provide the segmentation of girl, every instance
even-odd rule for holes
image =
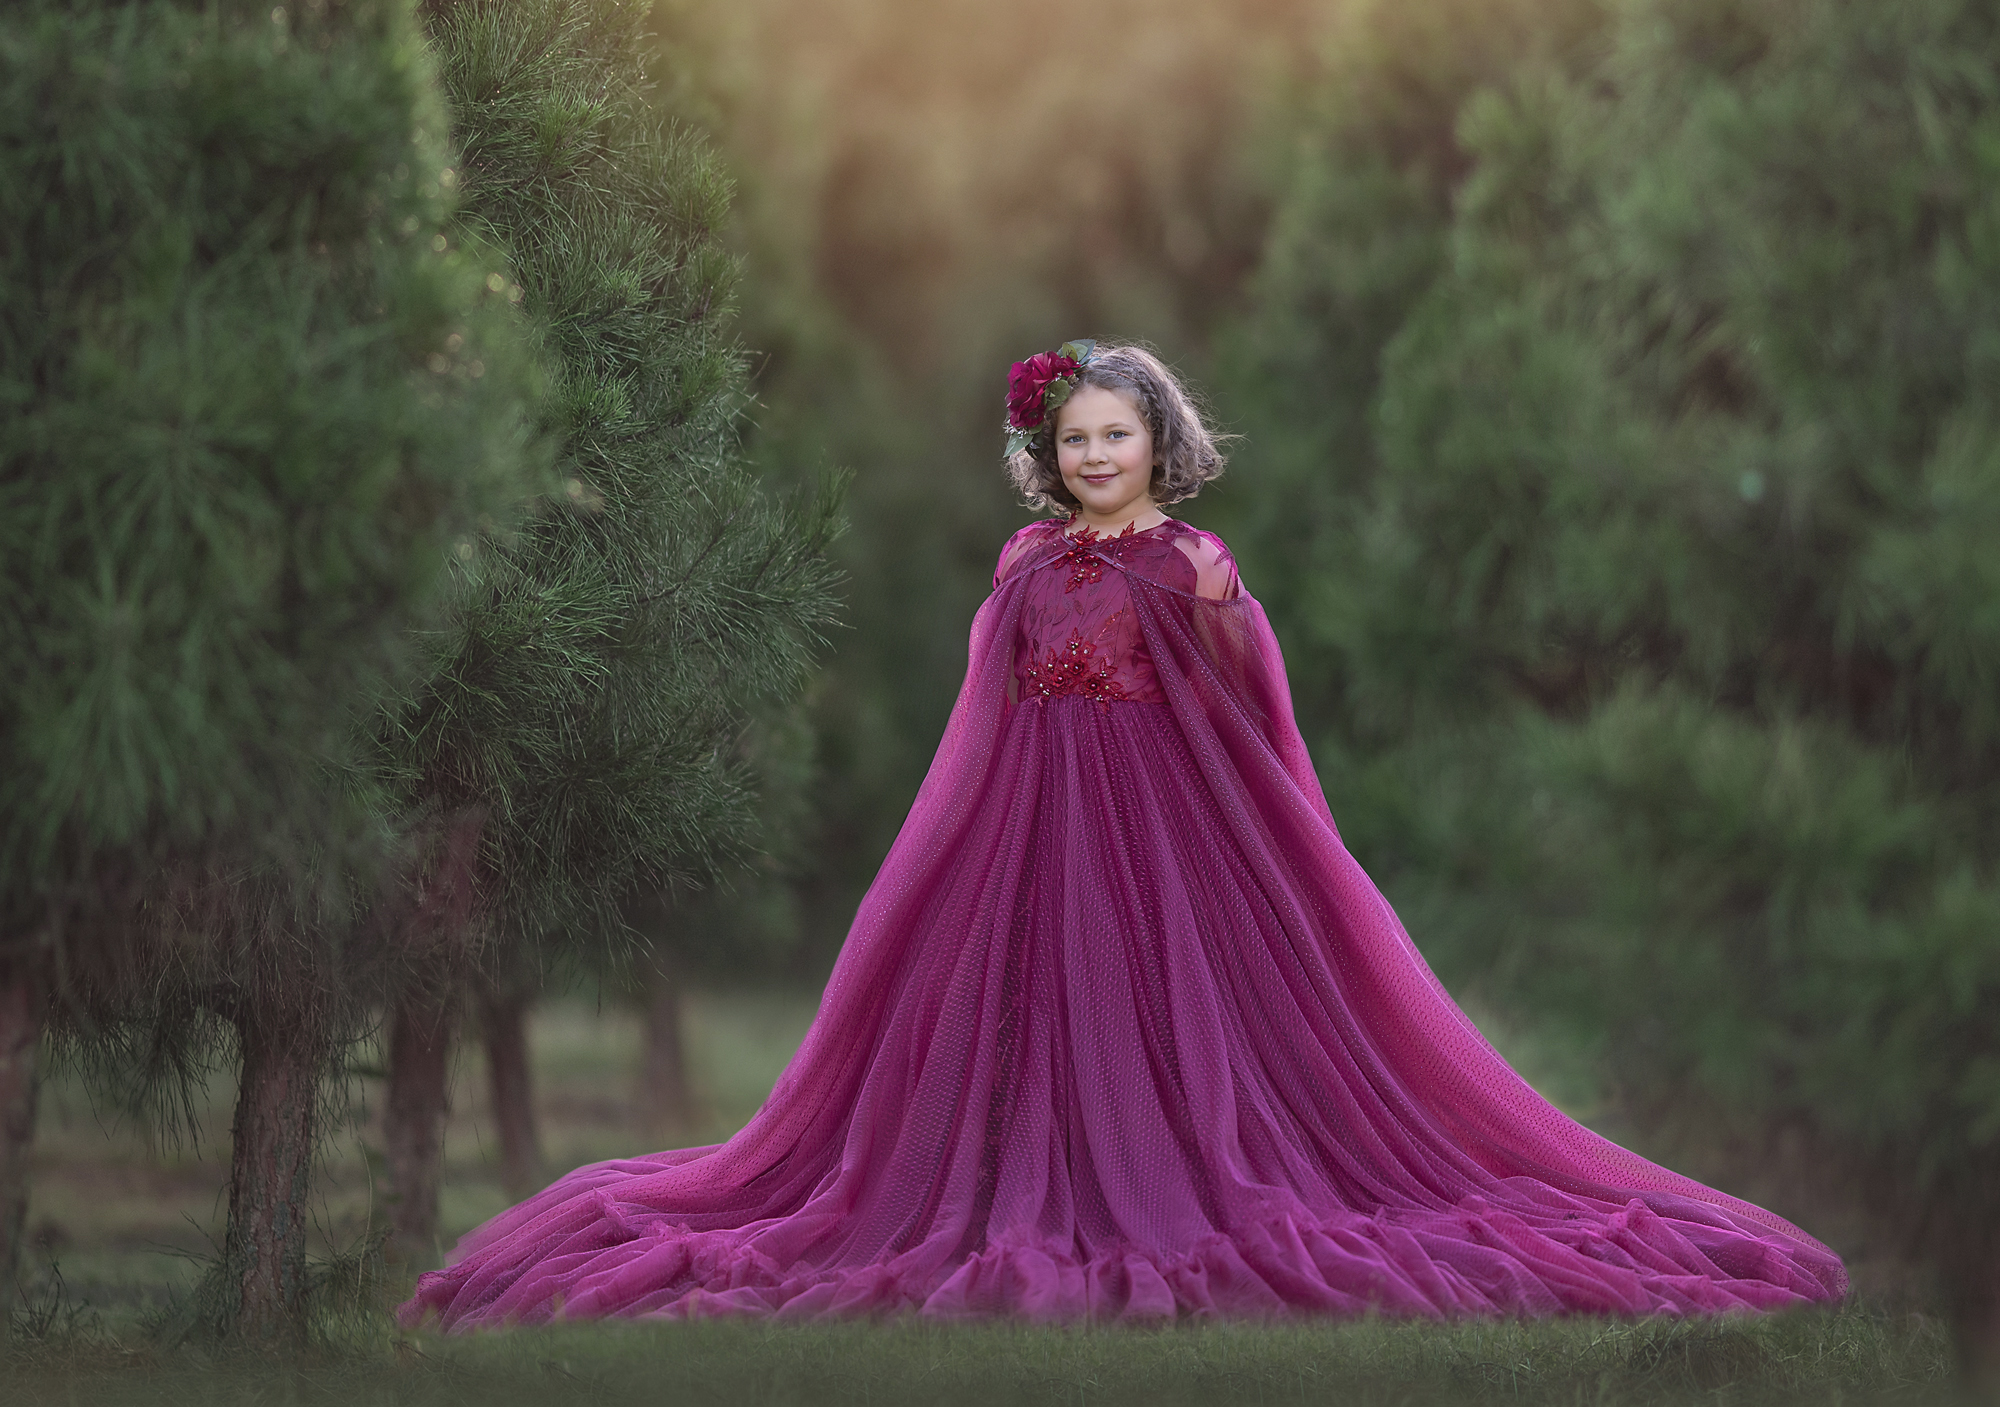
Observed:
[[[1763,1309],[1840,1296],[1847,1278],[1832,1252],[1776,1216],[1645,1162],[1556,1112],[1508,1068],[1449,999],[1340,840],[1292,718],[1278,647],[1220,540],[1164,513],[1221,471],[1216,442],[1169,371],[1143,349],[1077,342],[1014,366],[1009,401],[1009,469],[1031,504],[1059,512],[1010,539],[972,631],[969,672],[927,780],[857,915],[809,1035],[761,1112],[729,1143],[583,1167],[465,1238],[452,1267],[421,1278],[404,1322],[435,1314],[448,1329],[599,1315],[813,1317],[907,1309],[929,1314],[1144,1320],[1182,1315],[1639,1313]]]

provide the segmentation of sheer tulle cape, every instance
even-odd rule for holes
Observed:
[[[574,1316],[739,1314],[807,1317],[884,1311],[1100,1319],[1367,1311],[1436,1315],[1761,1309],[1840,1296],[1847,1281],[1837,1256],[1782,1218],[1648,1162],[1570,1121],[1518,1078],[1453,1003],[1340,839],[1294,722],[1279,648],[1255,599],[1207,600],[1128,571],[1132,607],[1166,695],[1165,705],[1010,700],[1013,647],[1027,569],[1064,548],[1052,535],[1029,545],[975,618],[966,679],[927,778],[853,925],[807,1038],[759,1114],[729,1143],[585,1166],[468,1235],[447,1269],[424,1276],[401,1317],[461,1328]]]

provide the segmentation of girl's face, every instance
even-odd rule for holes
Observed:
[[[1054,433],[1057,461],[1065,486],[1082,506],[1086,519],[1120,519],[1151,507],[1151,483],[1155,462],[1151,433],[1133,398],[1128,393],[1086,385],[1077,388],[1059,409]]]

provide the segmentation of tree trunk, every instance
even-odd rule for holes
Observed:
[[[643,965],[645,985],[645,1019],[641,1077],[640,1105],[651,1134],[670,1139],[688,1132],[698,1114],[687,1072],[682,1021],[682,985],[670,955],[656,947]]]
[[[2000,1405],[2000,1156],[1967,1159],[1933,1199],[1929,1220],[1958,1361],[1959,1383],[1965,1402]]]
[[[39,1083],[38,1055],[44,1017],[40,985],[23,975],[10,975],[0,983],[0,1348],[5,1344],[14,1303],[22,1253],[30,1178],[29,1168]]]
[[[1948,1297],[1961,1386],[1967,1402],[2000,1404],[2000,1226],[1967,1227],[1964,1244],[1948,1269]]]
[[[385,1251],[389,1260],[409,1268],[430,1268],[442,1260],[438,1218],[444,1121],[448,1108],[449,1057],[457,1013],[457,996],[471,966],[469,950],[479,895],[479,856],[486,811],[475,805],[456,812],[435,837],[434,868],[418,882],[406,934],[411,962],[393,1002],[385,1125],[390,1233]]]
[[[1951,1320],[1962,1394],[1967,1403],[2000,1404],[2000,1265],[1987,1265],[1978,1285],[1962,1282],[1952,1288]]]
[[[1955,1327],[1961,1379],[1969,1402],[2000,1405],[2000,1289],[1985,1296],[1984,1312],[1976,1316],[1965,1316]]]
[[[423,1270],[441,1261],[438,1219],[444,1121],[448,1106],[449,1061],[454,1021],[453,993],[414,981],[397,998],[391,1032],[385,1124],[386,1157],[389,1180],[390,1234],[386,1254],[398,1264]]]
[[[481,984],[481,1015],[501,1157],[501,1182],[506,1195],[517,1202],[543,1186],[525,1020],[533,994],[519,984]]]
[[[229,1215],[224,1262],[237,1290],[236,1333],[249,1340],[269,1342],[296,1338],[302,1329],[311,1166],[318,1129],[319,1099],[328,1053],[317,1014],[303,1007],[280,1011],[245,1012],[237,1020],[241,1052],[239,1087],[233,1128]]]

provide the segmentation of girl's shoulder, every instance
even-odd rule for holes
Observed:
[[[1035,543],[1063,530],[1065,523],[1062,519],[1044,518],[1025,526],[1013,534],[1003,546],[997,560],[993,578],[993,586],[996,590],[1007,578]]]
[[[1241,584],[1233,556],[1219,535],[1176,519],[1170,519],[1169,533],[1172,544],[1192,565],[1196,576],[1195,594],[1211,599],[1234,600],[1241,594]]]

